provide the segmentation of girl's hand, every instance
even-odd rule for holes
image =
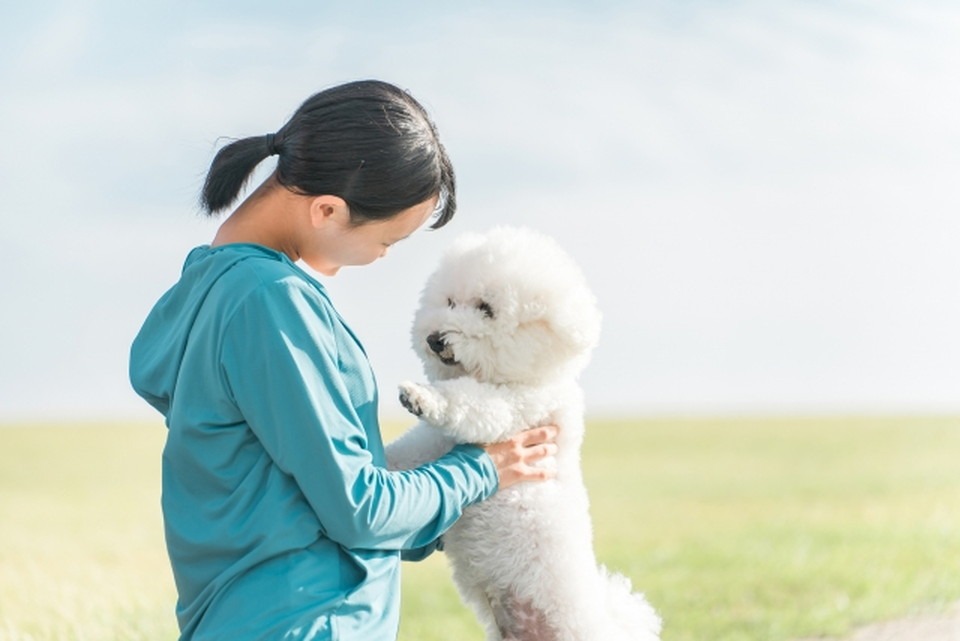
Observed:
[[[549,465],[544,467],[536,466],[537,462],[556,455],[558,449],[555,441],[559,430],[557,426],[547,425],[526,430],[517,434],[506,441],[482,446],[496,465],[499,476],[499,489],[504,489],[520,482],[549,480],[555,476],[555,466]]]

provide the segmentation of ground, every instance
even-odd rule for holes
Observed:
[[[945,613],[909,617],[902,619],[870,625],[859,630],[843,641],[960,641],[960,602]],[[819,641],[814,639],[805,639],[804,641]]]

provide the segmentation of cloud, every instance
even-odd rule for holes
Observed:
[[[342,272],[329,286],[373,357],[389,409],[392,384],[419,371],[406,334],[419,288],[438,253],[456,231],[509,223],[533,225],[556,235],[584,266],[606,312],[604,339],[584,382],[595,406],[658,409],[845,406],[957,407],[960,302],[952,292],[960,262],[953,248],[960,195],[951,187],[960,164],[960,88],[951,76],[960,59],[953,41],[960,25],[960,9],[938,3],[740,3],[607,3],[597,7],[509,7],[497,4],[378,17],[371,22],[344,4],[290,13],[201,10],[184,20],[163,7],[79,4],[27,18],[10,46],[19,64],[0,67],[10,91],[0,105],[0,135],[11,152],[0,155],[0,183],[6,200],[0,269],[19,276],[9,290],[0,349],[15,366],[0,368],[0,407],[9,412],[131,411],[137,405],[125,382],[125,348],[151,302],[172,282],[188,247],[209,240],[216,223],[195,216],[195,197],[220,136],[258,135],[279,127],[306,96],[324,86],[361,77],[382,77],[408,87],[432,112],[459,171],[461,212],[450,229],[416,235],[382,265]],[[50,399],[50,387],[71,391]]]
[[[23,79],[68,73],[76,69],[77,64],[89,50],[95,36],[94,17],[89,7],[79,3],[64,3],[44,20],[21,36],[21,47],[15,58],[18,64],[11,69]]]

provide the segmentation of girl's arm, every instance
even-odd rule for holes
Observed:
[[[466,506],[490,496],[497,489],[499,477],[494,461],[482,448],[461,444],[436,461],[408,471],[389,471],[374,461],[363,420],[376,420],[375,408],[355,408],[347,386],[358,383],[344,378],[332,329],[335,320],[321,297],[295,283],[268,283],[250,294],[227,325],[221,355],[222,371],[234,400],[258,440],[277,467],[294,478],[328,537],[349,548],[400,550],[424,547],[434,541],[456,521]]]

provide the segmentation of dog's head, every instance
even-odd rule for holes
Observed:
[[[586,363],[599,335],[600,315],[594,298],[576,264],[551,238],[527,229],[500,227],[483,234],[467,234],[457,239],[441,260],[439,267],[428,279],[414,320],[413,345],[424,364],[429,380],[441,380],[467,375],[488,383],[538,384],[577,373]]]

